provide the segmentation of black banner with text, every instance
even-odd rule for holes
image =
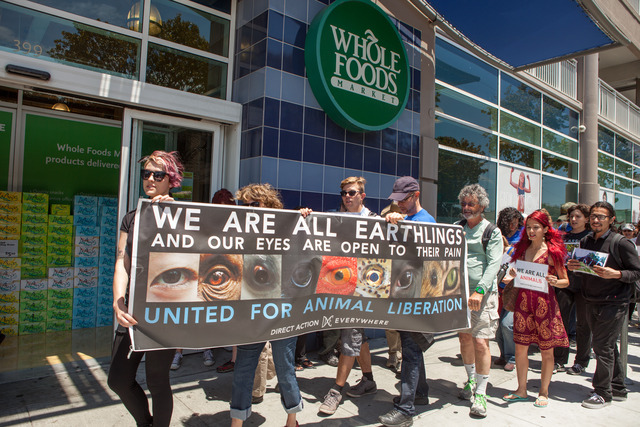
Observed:
[[[402,221],[396,225],[386,223],[384,219],[343,214],[314,213],[304,218],[296,211],[178,202],[154,204],[142,199],[138,206],[134,236],[129,310],[139,323],[133,330],[134,350],[166,348],[205,348],[235,345],[283,338],[328,329],[357,327],[425,332],[440,332],[468,327],[466,257],[466,244],[461,226]]]

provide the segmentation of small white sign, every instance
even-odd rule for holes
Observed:
[[[18,240],[0,240],[0,258],[14,258],[18,257]]]
[[[548,293],[548,284],[546,277],[548,274],[548,270],[549,266],[545,264],[536,263],[519,260],[517,260],[515,264],[516,274],[514,286],[520,288],[546,293]]]

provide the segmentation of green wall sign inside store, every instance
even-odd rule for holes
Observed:
[[[310,26],[305,45],[305,62],[309,83],[316,98],[329,117],[341,126],[354,131],[370,131],[383,129],[394,123],[403,111],[407,102],[410,86],[410,70],[404,44],[395,26],[383,11],[369,0],[338,0],[317,15]]]
[[[8,179],[9,171],[10,153],[12,130],[12,122],[13,114],[9,112],[0,111],[0,190],[4,191],[8,190]]]
[[[28,192],[42,192],[50,194],[50,203],[71,203],[74,194],[83,194],[116,196],[118,192],[120,165],[121,128],[110,126],[28,114],[25,121],[24,153],[22,190]]]

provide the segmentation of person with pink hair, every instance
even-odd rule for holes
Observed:
[[[521,288],[518,293],[514,315],[514,341],[516,345],[516,367],[518,383],[517,390],[504,396],[503,400],[510,402],[527,400],[527,375],[529,366],[528,348],[533,342],[539,346],[542,358],[541,385],[534,406],[543,408],[548,406],[548,391],[554,365],[554,347],[569,347],[569,342],[555,295],[554,288],[565,288],[570,284],[564,265],[566,250],[560,233],[552,227],[550,217],[545,210],[536,210],[528,216],[525,222],[525,230],[515,247],[512,261],[521,260],[548,265],[547,293]]]

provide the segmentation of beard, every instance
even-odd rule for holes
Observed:
[[[473,219],[478,217],[481,216],[481,212],[475,213],[464,213],[463,211],[462,215],[464,219],[465,218],[467,220]]]

